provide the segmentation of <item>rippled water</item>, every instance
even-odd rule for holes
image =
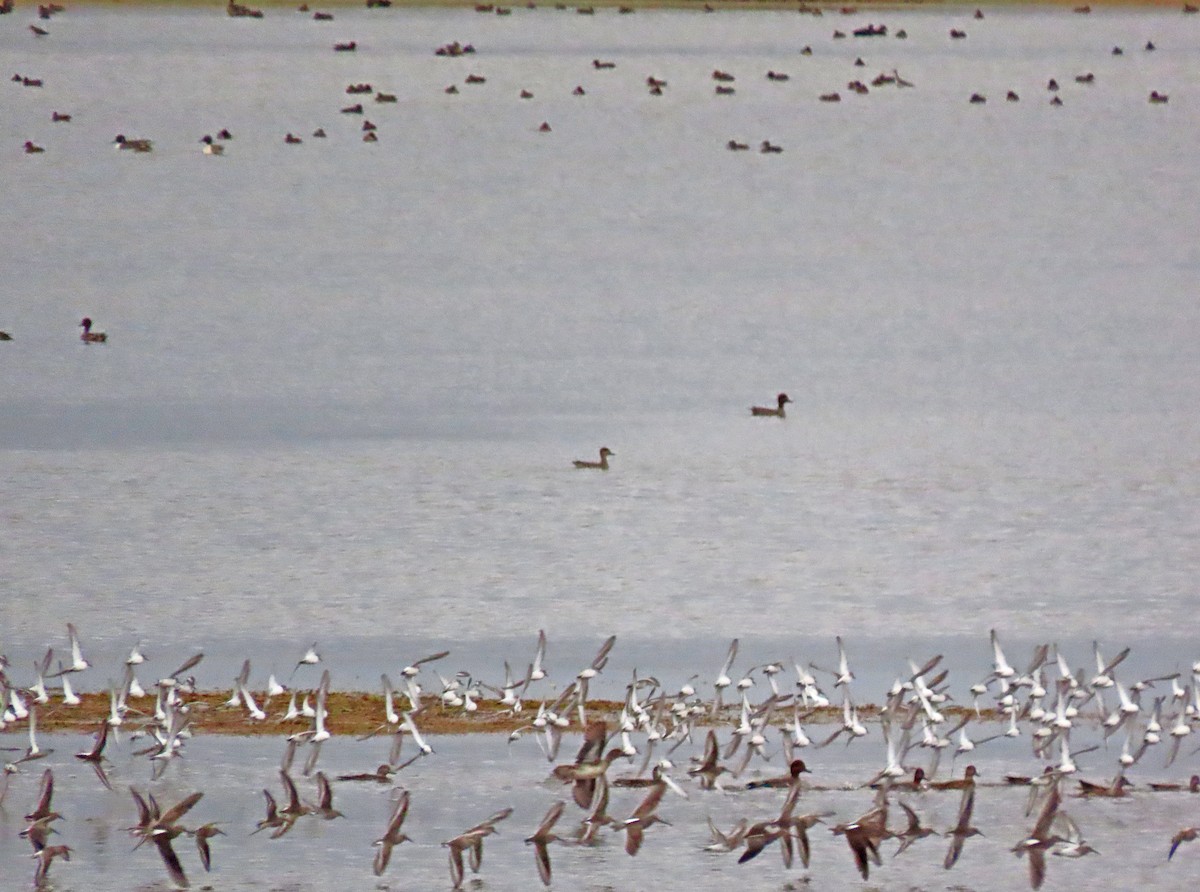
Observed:
[[[1013,653],[1056,639],[1084,666],[1095,637],[1111,652],[1130,642],[1129,677],[1185,669],[1197,655],[1189,619],[1197,608],[1200,361],[1195,155],[1200,18],[1167,12],[994,10],[977,22],[964,9],[861,15],[606,13],[338,10],[331,25],[289,11],[246,22],[209,10],[69,10],[35,41],[22,14],[0,19],[4,72],[44,78],[43,89],[0,83],[0,183],[5,184],[0,353],[0,645],[20,683],[48,645],[66,654],[65,622],[77,623],[94,666],[78,685],[101,690],[139,638],[156,668],[203,648],[202,686],[227,686],[244,657],[282,676],[316,639],[339,687],[367,687],[423,652],[450,647],[453,666],[496,681],[503,659],[523,666],[542,627],[561,683],[609,633],[620,637],[602,692],[619,693],[629,669],[710,683],[732,636],[743,638],[742,668],[786,656],[832,664],[834,634],[847,638],[864,699],[876,699],[908,658],[942,651],[962,687],[988,671],[987,629],[1000,628]],[[445,881],[439,839],[507,801],[519,811],[489,854],[485,886],[530,888],[533,857],[516,842],[549,803],[540,757],[492,740],[449,740],[413,777],[416,846],[397,855],[405,887]],[[280,842],[219,838],[217,886],[269,888],[369,882],[370,842],[388,812],[378,792],[345,790],[346,822],[305,826]],[[731,820],[747,796],[680,801],[636,862],[616,850],[555,853],[560,886],[638,888],[686,868],[690,881],[712,889],[748,875],[782,885],[777,867],[699,855],[705,810]],[[1051,882],[1172,884],[1161,854],[1189,799],[1079,804],[1101,858],[1052,867]],[[63,888],[98,888],[87,864],[104,863],[118,886],[163,884],[153,852],[126,858],[127,797],[90,793],[88,772],[61,785],[78,863],[54,866]],[[165,796],[205,787],[204,815],[248,828],[272,779],[277,743],[196,738]],[[1007,849],[1019,832],[1020,795],[997,788],[979,801],[1005,831],[972,843],[949,881],[993,889],[1024,881]],[[882,885],[944,887],[940,860],[915,850],[880,872]],[[364,145],[345,85],[364,81],[399,96],[395,106],[366,105],[381,140]],[[879,763],[879,745],[823,751],[823,770],[852,781]],[[817,843],[812,883],[845,884],[850,856],[827,838]],[[906,28],[910,39],[831,40],[863,18]],[[895,69],[917,86],[851,96],[844,84]],[[794,400],[787,421],[751,419],[747,409],[785,389]],[[223,159],[201,156],[197,139],[224,126],[235,132]],[[326,757],[367,768],[381,756],[341,740]],[[103,348],[80,345],[74,325],[86,314],[111,336]],[[603,444],[617,452],[607,475],[571,469]],[[115,133],[156,140],[149,156],[112,150]],[[783,145],[779,156],[725,151],[729,138]],[[475,57],[439,60],[432,49],[453,39],[477,45]],[[715,68],[736,74],[736,96],[713,95]],[[828,793],[840,816],[856,813],[862,794]],[[23,809],[36,775],[23,773],[11,793]],[[646,95],[649,74],[670,81],[663,97]],[[1062,108],[1048,105],[1048,78],[1061,82]],[[24,849],[0,833],[5,866]],[[46,146],[43,156],[19,153],[26,138]],[[444,782],[470,767],[462,790]]]

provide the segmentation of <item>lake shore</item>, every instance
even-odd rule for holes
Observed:
[[[966,3],[943,0],[871,0],[842,5],[780,0],[602,0],[585,3],[477,3],[470,0],[391,0],[390,7],[373,10],[379,13],[405,8],[460,8],[495,14],[497,10],[548,8],[579,11],[595,10],[631,12],[636,10],[673,9],[702,11],[755,10],[790,10],[817,15],[856,14],[869,11],[893,11],[916,8],[951,10],[959,8],[969,13],[977,9],[986,10],[1040,7],[1070,9],[1077,12],[1111,9],[1133,9],[1194,11],[1191,5],[1174,0],[1095,0],[1086,4],[1064,0],[1012,0],[1002,3]],[[221,11],[226,4],[210,0],[75,0],[66,7],[111,8],[210,8]],[[322,0],[304,3],[299,0],[262,0],[241,5],[248,8],[275,13],[361,8],[366,5],[365,0]],[[36,9],[36,3],[24,4],[30,10]],[[14,11],[20,11],[23,5],[19,3]]]
[[[264,692],[252,692],[259,706],[269,715],[264,721],[253,721],[244,706],[228,707],[229,691],[193,693],[186,698],[193,733],[245,736],[270,736],[304,730],[312,721],[305,718],[282,721],[289,697],[275,697],[269,705]],[[515,713],[495,701],[483,700],[474,712],[445,708],[436,702],[423,708],[417,718],[421,733],[435,735],[484,733],[505,735],[530,726],[537,713],[537,706],[527,703],[523,712]],[[385,707],[383,695],[364,692],[330,691],[327,698],[328,728],[335,735],[360,736],[383,730]],[[58,700],[36,706],[38,732],[90,732],[110,715],[111,702],[108,693],[79,694],[81,704],[72,707]],[[153,697],[131,701],[122,726],[138,726],[154,717]],[[588,703],[589,718],[615,721],[624,704],[618,701],[595,700]],[[802,718],[806,723],[827,725],[841,720],[842,708],[831,706],[811,710]],[[879,707],[858,706],[858,713],[866,719],[879,716]],[[964,707],[951,707],[942,711],[951,718],[974,712]],[[997,720],[994,710],[982,710],[982,721]],[[10,733],[23,733],[25,721],[12,726]],[[717,724],[730,716],[723,715],[699,724]],[[573,723],[571,731],[579,731]]]

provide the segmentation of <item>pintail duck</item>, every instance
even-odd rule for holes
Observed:
[[[375,96],[375,101],[378,103],[394,103],[398,102],[398,97],[394,94],[379,92]]]
[[[1152,90],[1149,96],[1149,102],[1152,104],[1166,104],[1169,98],[1167,94],[1161,93],[1156,90]]]
[[[603,61],[599,59],[593,59],[592,62],[593,68],[597,70],[614,69],[616,66],[615,62],[607,61]]]
[[[34,34],[35,37],[42,37],[50,35],[48,31],[36,25],[28,25],[30,31]]]
[[[752,406],[750,410],[753,417],[777,417],[782,419],[786,417],[785,408],[785,404],[792,402],[786,393],[781,392],[777,396],[777,404],[776,408],[757,406]]]
[[[1185,791],[1191,793],[1200,793],[1200,775],[1192,775],[1188,783],[1153,782],[1148,785],[1150,789],[1156,792],[1170,792]]]
[[[799,783],[801,773],[811,773],[802,759],[793,759],[789,765],[789,773],[783,776],[748,782],[745,789],[773,788],[771,789],[788,788]]]
[[[823,102],[834,102],[832,103],[840,102],[840,94],[836,92],[832,92],[819,95],[819,100]]]
[[[202,151],[207,155],[219,156],[224,154],[224,146],[214,142],[212,135],[206,135],[200,141],[204,147]]]
[[[543,133],[547,132],[551,132],[551,128],[548,122],[543,121],[539,126],[538,131]]]
[[[982,94],[976,92],[971,95],[969,101],[972,104],[983,104],[987,102],[986,97]]]
[[[285,136],[285,144],[298,144],[302,143],[302,139],[289,132]]]
[[[768,80],[779,82],[784,82],[790,80],[790,76],[786,73],[769,70],[766,76]]]
[[[341,108],[340,112],[344,114],[363,114],[364,109],[362,103],[356,103],[356,104]]]
[[[617,455],[607,447],[601,447],[599,451],[599,461],[573,460],[573,466],[577,469],[596,469],[608,471],[609,467],[608,457]]]
[[[326,138],[326,134],[323,128],[317,128],[312,134],[312,138]],[[300,141],[298,138],[296,141]]]
[[[373,131],[367,131],[363,136],[361,141],[369,143],[374,143],[378,141],[378,135]]]
[[[734,95],[736,91],[734,87],[720,85],[715,86],[715,95]]]
[[[93,323],[90,317],[84,317],[79,325],[84,329],[81,335],[81,340],[86,343],[103,343],[107,341],[107,334],[104,332],[92,332],[91,330]]]
[[[0,341],[9,341],[13,340],[11,335],[4,331],[0,331]]]
[[[930,788],[936,790],[961,790],[974,788],[978,772],[976,768],[972,763],[966,766],[963,777],[946,781],[929,783]]]
[[[31,141],[26,141],[24,144],[24,153],[29,154],[33,154],[44,153],[45,149],[41,146],[37,145]]]
[[[727,149],[731,151],[745,151],[749,149],[749,145],[746,143],[736,141],[738,140],[730,139],[726,145]]]
[[[71,114],[61,113],[53,110],[51,120],[53,122],[70,122],[72,118]]]
[[[522,89],[519,94],[520,99],[529,99],[533,98],[533,93],[526,89]]]
[[[150,152],[152,149],[152,141],[148,139],[130,139],[119,133],[112,142],[121,150],[130,150],[136,152]]]
[[[581,85],[577,85],[572,91],[572,95],[578,96],[582,96],[586,95],[586,91],[584,89]]]
[[[352,52],[356,51],[357,47],[356,41],[348,41],[350,42],[335,43],[333,49],[337,52]]]

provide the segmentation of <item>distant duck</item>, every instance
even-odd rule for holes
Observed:
[[[548,122],[543,121],[539,126],[538,131],[545,133],[551,132],[551,128]]]
[[[715,88],[715,95],[734,95],[735,91],[735,87],[726,86],[718,84]]]
[[[525,89],[522,89],[519,94],[520,98],[525,100],[533,98],[533,93]]]
[[[823,102],[840,102],[841,100],[840,94],[836,92],[832,92],[819,95],[819,100]]]
[[[285,136],[285,144],[298,144],[302,143],[302,139],[289,132]]]
[[[605,471],[609,470],[609,465],[608,458],[616,455],[607,447],[601,447],[599,451],[599,461],[573,460],[573,466],[577,469],[596,469]]]
[[[760,146],[760,153],[767,154],[777,154],[783,151],[782,147],[771,143],[769,140],[763,140]]]
[[[777,407],[775,408],[756,406],[751,407],[752,416],[759,417],[777,417],[782,419],[786,417],[785,408],[785,404],[792,402],[786,393],[779,393],[777,396]]]
[[[90,317],[84,317],[79,325],[84,329],[81,335],[81,340],[86,343],[105,343],[107,340],[107,334],[103,332],[92,332],[91,330],[93,323]]]
[[[1144,47],[1144,51],[1154,51],[1156,48],[1152,41],[1147,41]]]
[[[41,37],[48,36],[49,32],[41,27],[31,24],[28,29],[37,37]]]
[[[380,92],[375,94],[375,101],[378,103],[396,103],[398,100],[396,95]]]
[[[378,141],[378,135],[373,131],[369,131],[363,135],[362,140],[364,142],[373,143]]]
[[[357,46],[356,40],[343,43],[335,43],[333,49],[337,52],[356,52]]]
[[[973,104],[982,104],[987,102],[986,97],[979,93],[973,93],[970,98],[969,102]]]
[[[364,119],[361,129],[364,132],[368,132],[375,131],[378,127],[368,119]]]
[[[24,152],[27,154],[33,154],[44,153],[44,148],[30,141],[26,141],[24,144]]]
[[[0,331],[0,341],[12,341],[13,339],[11,335],[4,331]]]
[[[1161,93],[1156,90],[1152,90],[1149,96],[1149,102],[1153,104],[1163,104],[1167,103],[1169,98],[1167,94]]]
[[[601,70],[616,68],[616,63],[609,61],[603,61],[599,59],[593,59],[592,64],[594,69]]]
[[[1095,80],[1095,74],[1089,72],[1075,77],[1075,82],[1082,84],[1092,84]]]
[[[340,111],[344,114],[363,114],[364,110],[362,103],[358,103],[353,105],[341,108]]]
[[[745,151],[749,149],[749,145],[746,143],[739,142],[731,138],[726,145],[727,149],[731,151]]]
[[[572,95],[579,96],[587,95],[586,94],[584,89],[581,85],[577,85],[572,92]]]
[[[1006,95],[1006,101],[1013,102],[1019,102],[1019,95],[1015,91],[1009,90]]]
[[[206,134],[200,141],[203,145],[203,153],[207,155],[220,156],[224,154],[224,146],[215,143],[212,136]]]
[[[225,141],[231,140],[233,138],[231,132],[227,129],[223,128],[218,132],[217,137],[218,140]]]
[[[456,85],[453,84],[445,88],[444,92],[447,94],[457,94],[459,91]]]
[[[151,152],[152,148],[152,141],[148,139],[130,139],[119,133],[114,139],[113,143],[121,150],[128,150],[141,153]]]
[[[53,111],[51,120],[54,122],[70,122],[72,117],[70,114],[60,113],[56,111]]]
[[[1061,98],[1056,96],[1051,99],[1049,104],[1052,106],[1062,106],[1063,102]]]
[[[787,82],[790,78],[788,74],[781,72],[776,72],[772,70],[769,70],[766,75],[768,80],[780,82]]]
[[[312,134],[312,138],[326,138],[326,134],[323,128],[317,128]]]

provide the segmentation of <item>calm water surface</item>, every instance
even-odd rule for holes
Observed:
[[[0,84],[0,179],[4,192],[0,363],[0,644],[19,682],[49,645],[66,654],[65,622],[78,624],[93,664],[78,686],[103,689],[139,638],[156,666],[203,648],[202,685],[226,686],[245,656],[281,675],[318,639],[339,687],[367,686],[429,649],[452,648],[454,667],[498,681],[501,660],[525,663],[537,628],[547,629],[560,682],[579,668],[606,634],[620,635],[608,689],[619,693],[629,669],[711,682],[731,636],[743,638],[742,668],[776,657],[834,663],[833,635],[847,638],[864,699],[877,699],[907,658],[944,651],[962,688],[991,667],[986,631],[995,626],[1022,660],[1033,642],[1059,640],[1085,666],[1095,637],[1111,652],[1133,643],[1129,676],[1185,669],[1199,655],[1192,626],[1200,561],[1200,332],[1197,159],[1199,15],[1115,12],[912,11],[876,15],[910,39],[831,40],[870,17],[597,13],[338,10],[333,24],[279,11],[260,21],[230,20],[217,10],[79,11],[55,17],[36,41],[21,14],[0,19],[3,71],[44,78],[43,89]],[[497,805],[496,783],[508,777],[521,824],[488,854],[487,887],[536,883],[530,853],[515,843],[554,795],[536,785],[546,764],[483,740],[446,742],[446,770],[475,765],[465,788],[414,799],[420,844],[397,860],[444,882],[440,838]],[[347,792],[349,818],[270,843],[221,838],[220,886],[316,887],[334,877],[368,885],[370,846],[388,811],[375,791]],[[715,889],[747,874],[728,860],[700,855],[705,810],[732,807],[717,797],[671,804],[672,828],[632,862],[616,850],[559,855],[562,884],[634,889],[682,862]],[[1121,863],[1129,882],[1167,886],[1161,843],[1185,818],[1155,801],[1099,806],[1086,828],[1104,857],[1052,868],[1051,882],[1099,882]],[[212,818],[249,825],[273,776],[276,742],[195,740],[174,784],[205,786]],[[127,798],[87,794],[87,773],[64,787],[79,864],[54,866],[65,888],[84,888],[90,859],[128,866],[121,886],[162,883],[152,852],[126,859]],[[1000,789],[979,804],[1012,830],[973,843],[952,881],[984,889],[1024,881],[1013,857],[1021,798]],[[914,857],[880,882],[943,887],[940,857]],[[823,839],[812,877],[840,885],[853,876],[847,852]],[[896,69],[917,87],[851,95],[845,83]],[[751,419],[747,410],[784,389],[795,399],[786,422]],[[226,126],[235,133],[224,158],[203,157],[197,139]],[[618,453],[607,475],[570,469],[603,444]],[[83,347],[74,326],[86,314],[111,336],[104,347]],[[359,117],[338,111],[360,98],[381,139],[362,144]],[[156,140],[149,156],[113,150],[116,133]],[[393,106],[344,94],[359,81],[399,96]],[[781,155],[726,152],[728,139],[781,144]],[[476,44],[474,57],[436,59],[432,49],[453,39]],[[328,755],[367,767],[380,759],[345,742]],[[1121,837],[1133,828],[1155,837],[1122,862]],[[736,96],[713,95],[715,68],[736,74]],[[319,881],[297,852],[325,845]],[[21,809],[37,779],[27,771],[14,781]],[[670,81],[663,97],[646,94],[648,74]],[[868,774],[881,760],[877,736],[862,760]],[[776,863],[749,867],[782,886]],[[1053,76],[1064,106],[1048,105]]]

